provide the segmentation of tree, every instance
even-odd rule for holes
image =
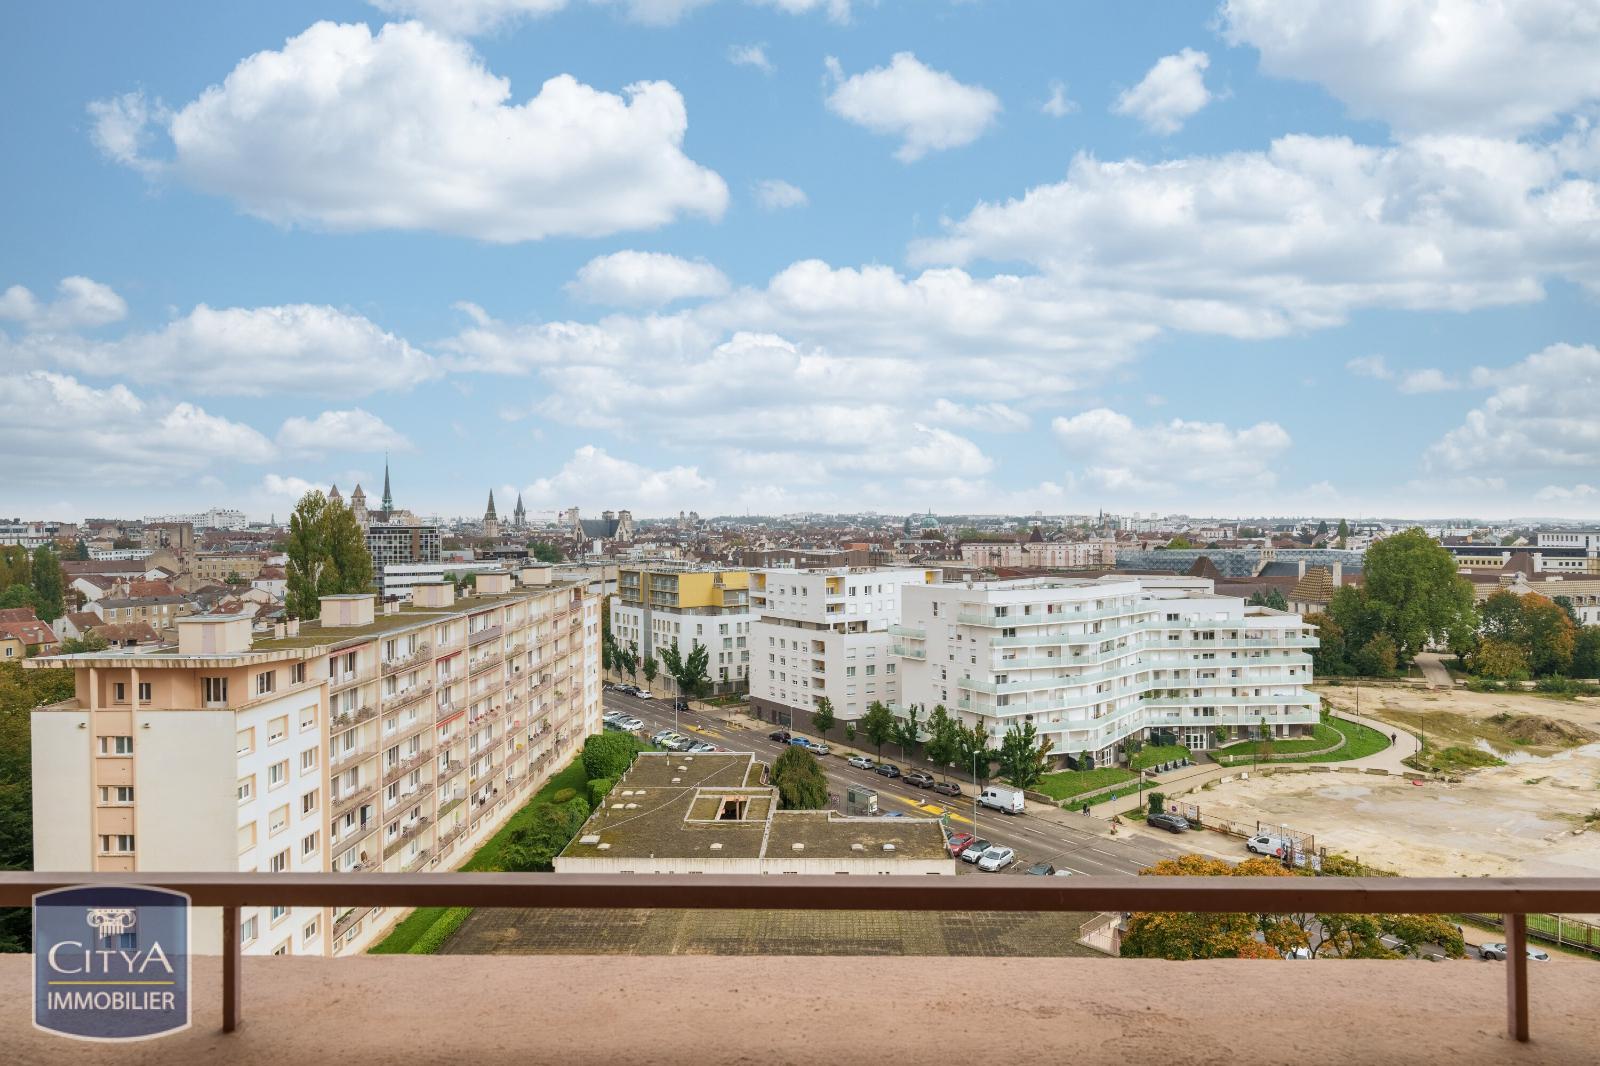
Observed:
[[[825,696],[819,698],[816,703],[815,709],[810,718],[814,730],[825,739],[830,731],[837,723],[830,699]]]
[[[826,777],[813,754],[800,747],[790,746],[774,761],[771,778],[779,793],[780,810],[819,810],[828,807],[829,797]]]
[[[584,798],[580,796],[561,804],[547,803],[535,807],[526,823],[511,831],[501,855],[501,867],[508,872],[548,872],[553,870],[553,860],[567,845],[581,828],[589,813],[589,808]]]
[[[1168,549],[1175,550],[1191,549],[1195,545],[1185,536],[1179,535],[1168,542],[1166,546]]]
[[[959,759],[960,747],[956,734],[961,727],[958,719],[952,718],[942,704],[936,704],[927,724],[928,739],[924,746],[923,756],[935,766],[946,770]]]
[[[1552,597],[1553,602],[1562,608],[1574,625],[1581,625],[1581,621],[1578,615],[1575,604],[1570,596],[1562,595]]]
[[[37,595],[31,586],[23,584],[14,584],[0,591],[0,609],[33,608],[37,614],[40,609]]]
[[[1468,657],[1467,664],[1473,674],[1487,679],[1519,681],[1527,679],[1531,674],[1527,657],[1520,646],[1510,641],[1496,638],[1484,639]]]
[[[879,701],[873,700],[869,706],[868,710],[859,721],[858,726],[862,733],[874,744],[878,758],[881,760],[883,745],[894,736],[896,719],[890,710]]]
[[[1337,676],[1349,673],[1350,669],[1347,658],[1343,628],[1330,616],[1322,612],[1313,612],[1305,617],[1304,621],[1316,629],[1320,645],[1312,650],[1313,674],[1317,677]]]
[[[1478,608],[1480,619],[1479,632],[1484,639],[1503,641],[1521,646],[1527,638],[1522,597],[1507,590],[1499,590],[1490,595]]]
[[[1147,803],[1147,813],[1151,815],[1159,814],[1163,811],[1165,802],[1165,794],[1157,791],[1152,791],[1149,795]]]
[[[636,678],[639,665],[639,658],[636,644],[630,644],[628,648],[617,647],[614,652],[619,671],[626,674],[631,680]]]
[[[1052,745],[1050,738],[1040,738],[1032,721],[1026,721],[1019,725],[1013,724],[1004,735],[999,752],[1000,774],[1015,787],[1021,789],[1031,789],[1049,768],[1049,753]]]
[[[683,656],[675,640],[669,647],[660,650],[659,655],[668,675],[676,684],[679,696],[691,698],[704,696],[710,687],[710,680],[708,672],[709,650],[705,644],[694,644],[687,656]]]
[[[586,778],[592,779],[603,778],[616,779],[621,777],[630,767],[638,749],[637,742],[630,734],[619,732],[605,732],[587,737],[581,753]]]
[[[1589,679],[1600,677],[1600,627],[1587,626],[1580,629],[1576,636],[1571,671],[1574,677]]]
[[[615,664],[615,650],[608,635],[604,635],[601,642],[601,658],[603,673],[609,674]]]
[[[900,747],[902,759],[908,758],[908,752],[921,740],[921,730],[918,720],[919,710],[917,706],[913,705],[907,707],[907,716],[902,719],[896,717],[892,740]]]
[[[1317,536],[1326,536],[1329,532],[1329,526],[1326,520],[1320,520],[1315,531]]]
[[[981,785],[988,780],[991,772],[991,759],[988,746],[990,737],[986,727],[976,722],[969,728],[957,722],[957,732],[958,758],[962,768],[971,772],[975,783]]]
[[[1377,677],[1385,677],[1392,676],[1398,668],[1398,656],[1394,640],[1386,633],[1377,633],[1351,657],[1357,673],[1362,676]]]
[[[59,654],[76,654],[97,652],[105,650],[109,645],[105,637],[98,632],[91,629],[80,638],[69,638],[61,642]]]
[[[1349,526],[1346,520],[1341,518],[1337,528],[1337,547],[1342,550],[1346,548],[1347,541],[1350,534]]]
[[[339,502],[329,500],[319,491],[313,490],[302,497],[291,514],[286,552],[287,556],[285,610],[289,617],[301,620],[320,615],[320,596],[364,592],[370,589],[373,578],[372,561],[361,529],[350,509]]]
[[[1523,598],[1523,617],[1527,638],[1524,647],[1534,677],[1566,673],[1570,670],[1575,649],[1578,626],[1560,605],[1541,595],[1529,594]]]
[[[1385,611],[1369,598],[1364,588],[1352,585],[1344,585],[1337,589],[1330,601],[1326,614],[1340,626],[1348,656],[1352,655],[1380,632],[1384,632],[1385,620]]]
[[[1386,934],[1399,941],[1398,951],[1419,959],[1425,946],[1434,945],[1441,947],[1448,958],[1462,958],[1466,951],[1461,931],[1443,916],[1426,914],[1386,914],[1378,917]]]
[[[0,870],[28,870],[33,868],[31,805],[31,709],[68,698],[74,694],[74,673],[64,670],[24,670],[18,661],[0,661]],[[0,952],[24,952],[31,947],[31,912],[29,908],[0,908]]]
[[[1366,595],[1383,609],[1386,633],[1394,640],[1400,661],[1409,661],[1428,644],[1445,645],[1459,649],[1471,646],[1477,621],[1471,584],[1457,573],[1456,564],[1450,553],[1418,527],[1381,540],[1367,551],[1364,570]]]
[[[36,611],[40,620],[48,622],[60,617],[63,612],[63,597],[64,581],[59,559],[53,550],[42,545],[34,550],[31,562],[32,587],[37,599]]]
[[[1180,960],[1230,958],[1281,959],[1297,947],[1307,946],[1306,931],[1289,916],[1248,913],[1135,912],[1131,917],[1121,943],[1121,956]],[[1275,860],[1255,858],[1234,864],[1200,855],[1188,855],[1161,861],[1139,872],[1146,876],[1204,876],[1281,877],[1294,876]]]
[[[80,537],[76,542],[70,554],[70,558],[75,561],[90,561],[90,556],[87,542]]]
[[[557,544],[545,541],[536,541],[529,545],[529,551],[532,558],[541,562],[553,564],[564,561],[564,554]]]
[[[648,686],[653,684],[659,670],[658,660],[654,657],[649,657],[644,659],[642,666],[642,670]]]
[[[1274,610],[1288,612],[1288,604],[1283,592],[1276,587],[1265,591],[1258,590],[1246,601],[1249,605],[1265,607]]]

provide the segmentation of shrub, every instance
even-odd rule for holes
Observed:
[[[587,737],[583,747],[582,758],[587,779],[616,779],[626,772],[638,750],[637,740],[629,734],[617,732],[609,732]]]
[[[411,954],[435,954],[458,929],[472,912],[471,908],[463,907],[453,907],[446,910],[411,946],[406,953]]]
[[[551,798],[552,803],[557,804],[563,804],[571,800],[577,796],[577,791],[573,788],[563,788],[555,792]]]
[[[1163,812],[1165,801],[1165,797],[1164,793],[1158,792],[1150,792],[1148,799],[1148,814],[1157,814]]]
[[[506,871],[536,871],[547,872],[553,869],[553,860],[578,832],[589,814],[589,807],[584,799],[575,797],[561,803],[550,803],[536,807],[527,823],[514,831],[507,840],[501,855],[501,868]]]
[[[615,785],[615,780],[608,778],[598,778],[589,781],[587,786],[590,808],[597,809]]]

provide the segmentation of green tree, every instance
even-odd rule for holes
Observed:
[[[1575,677],[1589,679],[1600,678],[1600,627],[1586,626],[1580,629],[1575,639],[1571,673]]]
[[[320,615],[320,596],[370,591],[373,579],[372,561],[362,531],[351,510],[339,502],[329,500],[319,491],[312,490],[302,497],[291,513],[286,551],[287,557],[285,610],[290,618],[309,619]]]
[[[532,558],[538,561],[553,564],[564,561],[564,555],[559,546],[554,543],[545,541],[535,541],[529,545],[529,551]]]
[[[780,810],[819,810],[827,807],[829,800],[826,777],[816,759],[811,753],[800,747],[790,746],[774,761],[771,778],[779,793]]]
[[[1343,635],[1344,645],[1350,655],[1385,629],[1384,609],[1369,598],[1363,587],[1352,585],[1343,585],[1335,591],[1325,614],[1338,624]]]
[[[1523,615],[1527,636],[1524,647],[1534,677],[1564,674],[1570,671],[1576,644],[1578,626],[1561,606],[1541,595],[1529,594],[1523,598]]]
[[[33,868],[31,809],[31,709],[66,699],[74,695],[74,675],[66,670],[23,670],[20,661],[0,661],[0,870],[29,870]],[[0,909],[0,952],[28,951],[31,941],[31,911],[27,908]]]
[[[1446,645],[1459,650],[1472,646],[1477,622],[1472,585],[1458,574],[1455,561],[1449,552],[1418,527],[1379,541],[1367,551],[1364,570],[1366,595],[1382,609],[1385,630],[1394,642],[1400,662],[1408,662],[1428,644]]]
[[[1359,675],[1373,677],[1388,677],[1393,675],[1398,667],[1398,657],[1394,640],[1386,633],[1377,633],[1353,655],[1353,663]]]
[[[960,744],[956,734],[961,727],[959,721],[951,716],[942,704],[936,704],[929,718],[926,729],[929,738],[924,746],[924,757],[937,767],[947,770],[956,762],[960,755]]]
[[[1528,678],[1531,672],[1527,657],[1522,648],[1511,641],[1496,638],[1484,639],[1467,658],[1467,665],[1474,674],[1487,679],[1520,681]]]
[[[33,608],[37,614],[41,610],[36,593],[31,586],[23,584],[14,584],[0,591],[0,609]]]
[[[907,759],[910,751],[921,740],[922,734],[918,717],[920,712],[918,706],[910,705],[905,718],[896,717],[892,740],[900,747],[902,760]]]
[[[640,658],[636,643],[625,649],[619,649],[616,653],[619,657],[619,665],[622,671],[627,674],[631,681],[637,678]]]
[[[1282,591],[1277,588],[1272,588],[1265,591],[1258,590],[1249,597],[1247,604],[1279,611],[1288,611],[1288,603]]]
[[[896,720],[891,711],[879,701],[873,700],[858,724],[860,731],[874,744],[878,758],[881,760],[883,745],[894,736]]]
[[[659,651],[662,664],[676,684],[679,696],[689,698],[703,697],[710,690],[710,680],[708,672],[709,652],[706,645],[694,644],[686,657],[681,652],[675,640],[669,647]]]
[[[32,585],[37,601],[36,612],[42,621],[52,621],[62,615],[64,582],[59,559],[51,547],[40,545],[33,553],[31,564]]]
[[[1326,536],[1329,532],[1329,526],[1326,520],[1320,520],[1315,531],[1317,536]]]
[[[638,749],[637,741],[630,734],[619,732],[605,732],[587,737],[581,753],[586,778],[593,779],[605,778],[614,780],[620,778],[631,765]]]
[[[1479,630],[1483,639],[1502,641],[1522,646],[1527,638],[1522,596],[1503,589],[1491,594],[1478,608],[1480,620]]]
[[[1350,532],[1348,523],[1345,519],[1341,519],[1337,528],[1337,547],[1342,550],[1346,548],[1347,542]]]
[[[75,561],[90,561],[90,555],[87,543],[83,538],[79,538],[76,542],[70,554],[70,558]]]
[[[830,731],[837,723],[831,702],[828,697],[824,696],[818,699],[813,712],[810,717],[811,724],[814,730],[825,739]]]
[[[1185,536],[1179,535],[1168,542],[1166,546],[1168,549],[1177,550],[1190,549],[1195,546],[1193,542]]]
[[[975,783],[981,785],[989,779],[991,771],[991,754],[989,748],[990,735],[985,727],[979,722],[974,722],[973,726],[968,727],[959,723],[956,735],[959,761],[962,768],[973,774]]]
[[[1051,739],[1039,737],[1033,721],[1025,721],[1019,725],[1013,724],[1003,736],[998,759],[1002,776],[1016,788],[1028,789],[1033,787],[1049,768],[1049,755],[1052,744]]]
[[[581,828],[589,813],[589,807],[581,795],[561,804],[547,803],[536,806],[525,824],[511,831],[501,855],[501,868],[509,872],[548,872],[553,870],[553,859],[566,847]]]
[[[109,645],[105,637],[98,632],[91,629],[80,638],[69,638],[61,642],[59,654],[76,654],[97,652],[106,650]]]
[[[1339,676],[1350,673],[1343,629],[1332,617],[1322,612],[1312,612],[1303,620],[1317,630],[1319,645],[1312,650],[1313,674],[1317,677]]]
[[[641,669],[647,683],[647,686],[652,685],[659,671],[658,659],[654,657],[648,657],[642,662]]]
[[[1165,794],[1157,791],[1152,791],[1147,798],[1147,814],[1153,815],[1161,813],[1164,809],[1165,801]]]

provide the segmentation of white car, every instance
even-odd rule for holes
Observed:
[[[1267,835],[1261,835],[1247,840],[1247,850],[1253,854],[1281,857],[1290,849],[1289,843],[1280,838]]]
[[[1485,960],[1497,960],[1504,961],[1507,956],[1507,946],[1503,943],[1486,943],[1480,946],[1480,955]],[[1550,956],[1545,951],[1529,946],[1526,950],[1526,956],[1529,960],[1545,962],[1550,961]]]
[[[642,720],[636,717],[623,715],[613,720],[615,724],[623,730],[631,732],[639,730],[643,728],[645,724]]]
[[[647,690],[639,689],[635,689],[633,694],[639,699],[650,699],[654,698],[652,693]]]
[[[998,872],[1011,864],[1015,858],[1015,851],[1009,847],[999,846],[993,846],[986,850],[977,861],[978,869],[985,872]]]
[[[850,757],[847,761],[848,765],[855,768],[869,770],[874,769],[874,764],[871,758],[859,755]]]

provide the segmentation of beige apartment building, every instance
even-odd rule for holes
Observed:
[[[457,599],[450,583],[419,587],[413,605],[378,610],[373,595],[324,596],[320,619],[252,637],[249,616],[192,616],[178,620],[178,646],[30,660],[30,668],[73,670],[76,695],[32,713],[35,868],[54,871],[240,871],[249,872],[434,871],[455,868],[600,728],[599,600],[577,584],[539,584],[550,571],[531,568],[519,574],[480,574],[475,594]],[[252,954],[342,955],[363,951],[403,915],[396,909],[261,906],[240,912],[243,949]],[[218,949],[221,923],[197,917],[193,934],[199,951]]]

